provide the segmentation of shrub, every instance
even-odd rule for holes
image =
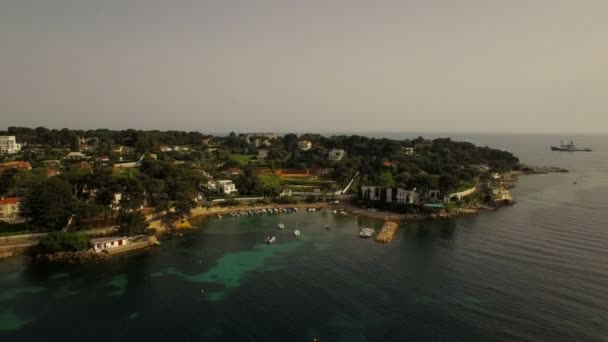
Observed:
[[[61,231],[48,234],[40,239],[39,248],[42,253],[52,253],[64,251],[70,251],[72,252],[86,250],[88,247],[88,238],[82,234]]]

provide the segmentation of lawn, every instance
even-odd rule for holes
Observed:
[[[244,166],[247,165],[251,164],[257,161],[255,155],[241,154],[231,154],[229,158],[237,162]]]

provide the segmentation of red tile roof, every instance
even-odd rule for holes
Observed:
[[[11,205],[18,204],[21,200],[21,198],[14,197],[10,197],[8,198],[0,199],[0,205]]]
[[[10,162],[5,162],[1,164],[0,163],[0,168],[12,168],[27,169],[31,169],[31,165],[29,162],[21,161],[8,161]]]

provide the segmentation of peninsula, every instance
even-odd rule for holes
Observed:
[[[0,140],[7,143],[0,156],[0,236],[0,255],[9,256],[28,248],[36,253],[72,252],[113,253],[136,243],[145,248],[148,236],[189,226],[187,220],[195,216],[214,216],[301,206],[318,207],[332,205],[371,216],[380,211],[406,219],[441,218],[475,213],[479,208],[492,208],[514,202],[509,189],[518,172],[530,172],[528,166],[521,170],[519,159],[509,152],[444,138],[431,140],[421,137],[403,140],[379,139],[355,135],[326,136],[318,134],[231,133],[225,136],[213,136],[195,132],[123,130],[82,130],[10,127],[0,134]]]

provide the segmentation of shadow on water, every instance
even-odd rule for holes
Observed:
[[[406,235],[415,235],[418,239],[423,240],[427,239],[431,241],[437,238],[450,241],[455,239],[455,235],[457,230],[457,222],[454,220],[447,220],[443,221],[410,223],[404,227],[407,231]]]

